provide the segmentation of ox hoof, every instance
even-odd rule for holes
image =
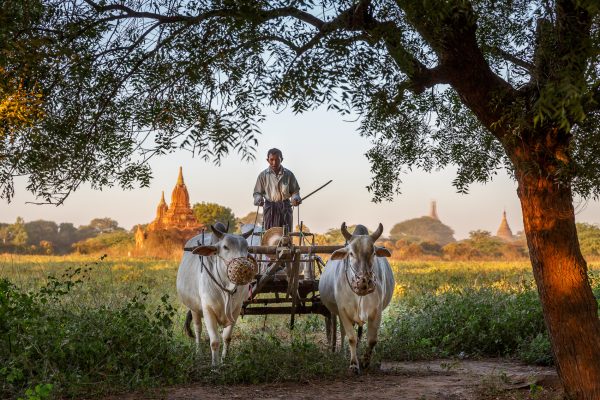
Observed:
[[[363,369],[367,369],[370,365],[370,359],[362,359],[360,362],[360,368]]]
[[[349,367],[349,373],[353,375],[358,375],[360,374],[360,370],[359,365],[355,364],[351,364]]]

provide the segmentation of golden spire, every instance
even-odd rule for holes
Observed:
[[[184,183],[182,171],[182,166],[180,166],[179,171],[179,173],[177,181],[177,185],[180,186],[184,185]]]
[[[506,217],[506,212],[504,209],[502,220],[500,225],[496,234],[496,236],[506,241],[512,241],[514,238],[511,230],[508,224]]]
[[[172,192],[171,201],[169,208],[170,212],[179,212],[176,210],[186,209],[190,209],[189,196],[186,185],[185,185],[182,172],[182,168],[180,165],[179,173],[176,184]]]
[[[164,191],[162,191],[162,196],[157,207],[155,222],[156,221],[161,224],[163,216],[168,212],[168,206],[165,200],[164,195]]]

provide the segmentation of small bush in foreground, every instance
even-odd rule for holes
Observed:
[[[409,302],[392,304],[383,322],[381,347],[382,357],[389,359],[410,359],[455,356],[516,356],[528,361],[535,361],[547,364],[551,359],[548,348],[543,345],[547,337],[537,293],[532,290],[509,292],[488,288],[448,291],[436,296],[421,296]]]
[[[146,304],[146,292],[141,290],[127,302],[115,310],[105,307],[76,309],[64,301],[74,286],[83,282],[77,278],[78,270],[64,280],[51,280],[50,284],[37,291],[23,292],[6,280],[0,280],[0,376],[0,394],[4,397],[14,397],[37,385],[52,384],[57,395],[75,397],[84,394],[99,394],[105,391],[123,390],[153,384],[172,384],[188,380],[194,366],[193,353],[191,344],[174,339],[172,319],[174,311],[165,295],[160,306],[150,311]]]
[[[259,334],[242,338],[239,342],[233,344],[234,348],[217,373],[207,373],[209,363],[208,359],[201,364],[206,366],[201,373],[200,381],[211,383],[227,384],[236,383],[251,383],[293,381],[301,381],[318,377],[322,379],[345,374],[347,367],[345,356],[340,353],[333,354],[326,351],[314,342],[313,338],[306,335],[293,336],[291,341],[284,340],[272,334]]]
[[[345,373],[346,365],[342,355],[328,353],[315,342],[313,332],[309,332],[312,324],[292,335],[291,340],[278,338],[275,333],[263,334],[239,331],[234,339],[230,353],[223,366],[216,371],[211,370],[209,345],[204,340],[198,354],[193,342],[179,335],[180,326],[174,327],[175,311],[166,294],[157,303],[148,299],[148,292],[140,288],[121,304],[77,305],[81,291],[85,291],[89,282],[77,268],[59,278],[49,277],[46,285],[31,291],[21,290],[6,279],[0,280],[0,398],[45,399],[55,397],[78,398],[195,381],[220,384],[289,381],[335,376]]]

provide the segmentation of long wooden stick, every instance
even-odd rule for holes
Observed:
[[[302,196],[302,201],[306,200],[309,197],[326,186],[332,182],[332,180],[329,180],[329,181],[318,188],[307,195],[303,197]]]

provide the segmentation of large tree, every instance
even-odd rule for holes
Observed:
[[[214,203],[204,202],[199,203],[195,203],[192,208],[193,214],[198,221],[207,227],[216,223],[220,222],[230,227],[231,231],[235,230],[236,218],[232,210],[228,207]]]
[[[116,231],[125,229],[119,227],[118,222],[108,217],[102,218],[95,218],[91,220],[89,226],[95,230],[100,233],[107,233]]]
[[[41,122],[2,142],[5,157],[0,157],[0,188],[8,198],[14,175],[29,174],[29,189],[47,201],[58,201],[86,180],[97,187],[118,183],[127,187],[138,181],[145,185],[150,174],[136,150],[145,157],[182,147],[216,160],[233,148],[250,157],[263,108],[289,106],[298,113],[323,105],[342,114],[352,113],[360,117],[360,131],[375,143],[369,154],[374,175],[371,187],[375,200],[390,198],[398,189],[400,174],[411,167],[430,170],[456,164],[458,172],[454,185],[465,192],[470,183],[489,181],[499,168],[507,168],[516,179],[531,260],[558,369],[568,395],[578,399],[600,398],[600,327],[597,304],[589,284],[586,265],[579,248],[574,218],[573,195],[596,198],[600,193],[600,155],[599,4],[597,0],[101,0],[43,0],[47,11],[36,26],[17,37],[33,41],[42,39],[44,46],[33,46],[37,61],[23,65],[14,62],[4,69],[16,76],[24,75],[41,88],[46,100]]]
[[[426,216],[421,217],[408,220],[395,224],[390,231],[390,238],[393,240],[405,239],[411,241],[423,242],[423,241],[436,243],[442,246],[455,241],[454,232],[451,228],[437,219]]]

